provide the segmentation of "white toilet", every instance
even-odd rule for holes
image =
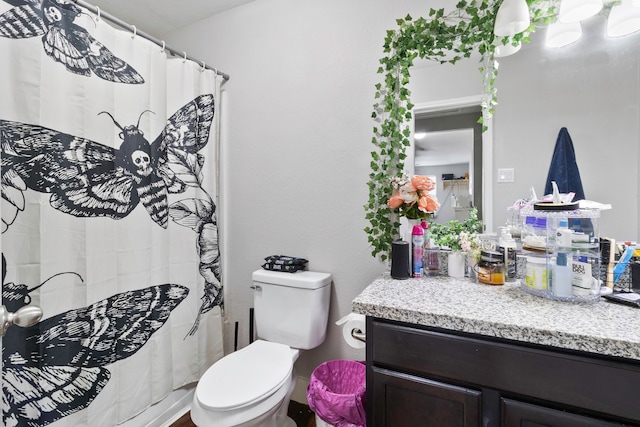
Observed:
[[[295,427],[295,422],[286,416],[290,397],[296,382],[294,363],[298,358],[300,350],[315,348],[325,340],[330,300],[331,274],[306,271],[292,273],[258,270],[253,273],[254,310],[257,335],[259,339],[242,349],[225,356],[209,368],[201,378],[196,388],[191,410],[192,421],[199,427],[259,426],[264,427]]]

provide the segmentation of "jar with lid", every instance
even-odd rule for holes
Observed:
[[[505,267],[503,255],[500,251],[482,250],[480,260],[476,267],[477,270],[478,282],[491,285],[504,285],[505,281]]]

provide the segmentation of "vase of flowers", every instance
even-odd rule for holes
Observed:
[[[431,178],[424,176],[416,175],[411,178],[405,177],[396,177],[391,180],[392,194],[386,203],[390,208],[398,214],[400,225],[400,235],[403,240],[410,241],[410,236],[413,225],[419,224],[423,221],[431,217],[434,212],[438,210],[440,206],[434,194],[436,186],[435,182]]]

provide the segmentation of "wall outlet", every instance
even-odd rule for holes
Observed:
[[[498,169],[498,175],[497,182],[502,183],[511,183],[515,182],[515,172],[513,168],[504,168],[502,169]]]

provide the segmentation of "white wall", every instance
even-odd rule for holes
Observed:
[[[409,13],[415,16],[425,15],[428,9],[423,0],[334,0],[312,1],[288,0],[259,0],[213,17],[165,37],[169,45],[176,46],[230,74],[231,79],[223,86],[226,106],[223,112],[223,174],[225,198],[221,207],[224,213],[226,310],[229,320],[226,330],[226,351],[232,350],[234,321],[240,322],[240,347],[248,343],[248,312],[253,303],[249,286],[252,273],[267,255],[284,254],[304,257],[310,260],[309,269],[334,273],[328,336],[323,345],[302,355],[297,366],[299,375],[308,378],[313,369],[323,361],[342,358],[364,360],[364,351],[351,349],[342,339],[341,331],[332,323],[351,311],[351,301],[386,267],[371,256],[364,228],[368,223],[364,218],[364,206],[368,198],[368,181],[373,122],[371,116],[375,87],[381,76],[376,73],[386,30],[396,27],[395,19]]]
[[[455,0],[425,2],[421,0],[258,0],[165,36],[166,41],[230,74],[231,80],[224,85],[225,107],[223,111],[223,227],[227,325],[226,351],[232,350],[233,322],[240,322],[240,346],[247,345],[248,311],[252,305],[251,272],[259,267],[264,256],[278,253],[309,258],[309,269],[334,273],[334,283],[328,338],[322,346],[301,356],[298,373],[305,378],[322,361],[339,358],[364,359],[364,352],[348,348],[333,322],[350,311],[352,299],[386,268],[371,256],[365,232],[364,206],[366,202],[373,122],[370,117],[385,31],[396,27],[394,19],[407,15],[426,16],[429,7],[454,7]],[[560,93],[565,88],[539,81],[538,77],[556,78],[545,71],[549,63],[535,64],[520,63],[517,55],[502,61],[498,82],[500,106],[494,122],[495,137],[494,168],[515,167],[516,184],[493,184],[496,224],[504,222],[507,203],[528,195],[529,184],[542,191],[555,139],[561,126],[567,126],[576,144],[580,163],[589,152],[592,160],[580,165],[587,197],[607,202],[607,191],[626,191],[625,177],[630,177],[629,203],[614,209],[628,222],[632,237],[638,235],[637,219],[638,179],[638,110],[628,106],[622,114],[612,105],[589,117],[589,126],[573,126],[567,108],[578,116],[586,115],[587,106],[598,104],[602,93],[591,86],[582,87],[580,99],[574,91],[566,97],[573,99],[570,107],[550,101],[533,108],[533,101]],[[476,59],[451,66],[430,67],[438,74],[425,85],[415,79],[426,69],[414,70],[414,103],[475,95],[483,91]],[[627,125],[634,129],[635,146],[608,150],[612,143],[628,138]],[[629,83],[629,98],[638,99],[638,81]],[[570,62],[565,68],[576,73],[580,70]],[[606,78],[616,79],[615,67]],[[524,87],[522,96],[514,89]],[[618,163],[617,174],[610,173]]]

